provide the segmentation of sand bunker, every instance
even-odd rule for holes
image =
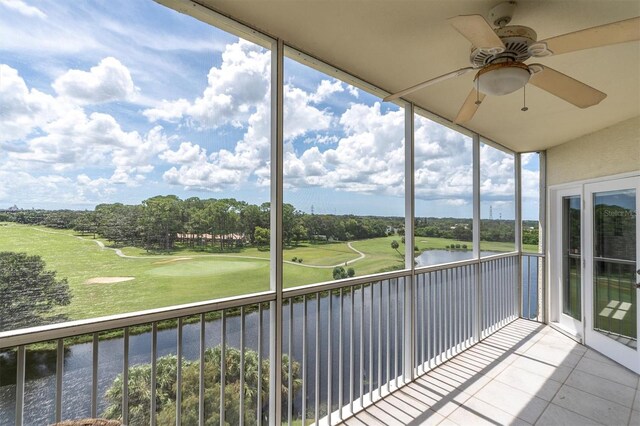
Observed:
[[[155,265],[166,264],[181,261],[187,260],[191,260],[193,258],[189,257],[182,257],[180,258],[173,258],[156,262],[152,263]]]
[[[101,284],[116,283],[128,281],[133,280],[136,278],[134,277],[97,277],[89,279],[84,283],[89,284]]]

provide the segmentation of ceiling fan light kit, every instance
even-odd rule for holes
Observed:
[[[461,15],[448,19],[449,23],[472,44],[470,59],[471,67],[463,68],[423,82],[388,96],[384,100],[389,101],[437,83],[460,76],[474,70],[478,70],[474,80],[474,85],[454,120],[455,123],[462,123],[472,119],[485,95],[500,96],[512,93],[531,84],[580,108],[586,108],[596,105],[606,98],[606,94],[588,85],[541,64],[527,65],[523,63],[532,57],[540,58],[620,43],[640,40],[640,17],[602,25],[538,41],[536,32],[529,27],[518,25],[509,25],[516,6],[515,1],[508,1],[497,4],[489,12],[488,17],[493,26],[481,15]],[[525,103],[521,111],[528,110]]]
[[[489,65],[481,69],[476,75],[477,85],[478,90],[486,95],[499,96],[510,94],[524,87],[530,79],[530,72],[527,66],[520,62],[497,62]]]

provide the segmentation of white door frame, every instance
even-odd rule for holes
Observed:
[[[593,227],[593,194],[599,192],[614,191],[619,189],[636,188],[636,265],[635,270],[640,266],[640,239],[637,234],[640,229],[640,182],[640,176],[632,177],[585,184],[583,191],[584,206],[583,213],[583,231],[582,250],[584,261],[583,279],[585,344],[593,348],[637,373],[640,373],[640,352],[636,349],[630,348],[616,341],[593,329],[593,316],[599,314],[593,311]],[[640,310],[636,307],[637,330],[640,331]],[[636,305],[640,300],[640,289],[636,289]],[[636,276],[636,280],[640,277]]]
[[[584,225],[583,192],[583,185],[575,185],[573,186],[563,186],[562,188],[550,189],[550,235],[554,237],[549,240],[549,252],[548,256],[550,272],[549,277],[550,293],[550,322],[579,341],[583,342],[584,330],[583,322],[563,313],[563,240],[562,236],[564,231],[563,214],[563,205],[562,201],[564,197],[575,196],[581,197],[581,243],[583,239]],[[580,286],[581,296],[581,313],[584,318],[584,274],[581,274],[581,282]]]

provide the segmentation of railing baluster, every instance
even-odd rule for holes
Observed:
[[[451,268],[452,282],[452,313],[453,319],[452,324],[453,330],[452,355],[454,355],[458,352],[459,348],[459,319],[458,317],[460,309],[459,304],[459,292],[458,288],[459,284],[458,276],[458,272],[457,268]]]
[[[61,422],[62,412],[62,396],[63,382],[64,360],[64,343],[63,339],[57,339],[56,364],[56,387],[55,410],[55,422],[57,423]]]
[[[528,270],[527,273],[527,278],[528,282],[527,289],[527,300],[528,318],[532,318],[531,299],[531,269],[530,271],[532,260],[533,260],[530,256],[527,261]],[[536,271],[539,271],[538,267]]]
[[[427,275],[429,287],[429,317],[432,319],[429,322],[429,369],[433,368],[435,364],[438,343],[437,342],[437,337],[436,328],[438,324],[436,314],[436,286],[433,277],[434,273],[428,271]]]
[[[417,275],[417,283],[416,288],[418,300],[420,304],[415,305],[420,308],[418,314],[420,318],[420,325],[419,330],[420,344],[418,346],[420,353],[418,357],[420,366],[423,374],[425,371],[425,366],[426,336],[425,317],[424,319],[426,298],[424,274]]]
[[[360,311],[360,347],[359,351],[360,355],[359,359],[360,373],[359,378],[360,390],[360,407],[363,408],[364,406],[364,379],[365,375],[364,358],[364,284],[362,284],[360,290],[360,304],[361,302]]]
[[[338,380],[339,383],[338,388],[338,408],[339,406],[338,415],[340,420],[343,420],[342,411],[343,413],[343,389],[344,385],[343,374],[343,312],[344,305],[343,300],[343,288],[340,288],[339,293],[339,333],[338,342],[339,346],[338,355],[338,371],[339,375]]]
[[[263,306],[261,302],[258,306],[258,372],[258,376],[257,403],[257,408],[256,412],[257,418],[257,425],[260,426],[262,425],[262,338],[263,316]]]
[[[332,363],[332,330],[333,326],[332,321],[333,305],[332,301],[333,291],[329,290],[328,295],[327,336],[327,346],[328,350],[327,363],[327,406],[328,424],[331,424],[332,402],[332,391],[333,385],[332,376],[333,372]]]
[[[444,310],[443,297],[443,289],[444,283],[442,277],[442,271],[438,271],[436,275],[437,277],[437,288],[438,296],[437,300],[438,326],[438,363],[441,363],[443,360],[444,344],[444,335],[443,314]]]
[[[205,338],[205,314],[200,314],[200,342],[199,350],[200,348],[199,359],[200,362],[199,367],[199,425],[204,426],[205,424],[205,374],[205,347],[206,343]]]
[[[394,285],[395,289],[394,315],[394,337],[393,341],[394,349],[394,382],[396,389],[398,386],[398,368],[399,346],[400,346],[398,336],[399,332],[398,327],[399,295],[399,280],[396,280]]]
[[[157,381],[157,323],[153,321],[152,325],[151,348],[151,376],[150,385],[151,389],[150,400],[150,426],[156,426],[156,413],[157,409],[156,405]]]
[[[225,424],[225,398],[226,376],[226,311],[222,309],[221,336],[221,348],[220,371],[220,408],[219,406],[220,414],[220,424]]]
[[[354,302],[355,294],[355,288],[350,286],[350,306],[349,337],[350,341],[349,348],[349,404],[350,414],[354,413],[353,412],[354,390],[354,322],[354,310],[355,306]]]
[[[291,426],[292,424],[293,410],[293,398],[292,391],[293,387],[292,378],[292,371],[293,349],[292,337],[293,331],[293,299],[288,299],[289,309],[288,339],[288,377],[287,384],[288,388],[287,409],[288,425]]]
[[[245,314],[244,305],[240,309],[240,378],[239,413],[239,425],[242,426],[244,425],[245,407]],[[288,389],[291,389],[290,382]],[[289,371],[289,378],[290,376],[290,369]],[[289,361],[289,366],[291,364]]]
[[[382,379],[382,311],[382,306],[383,292],[382,285],[383,281],[378,282],[379,289],[378,312],[379,313],[378,318],[378,376],[377,386],[378,390],[378,397],[381,398],[382,394],[382,388],[383,384]]]
[[[129,328],[125,326],[124,330],[123,351],[123,380],[122,403],[122,418],[125,425],[129,423],[128,395],[129,369]]]
[[[391,349],[390,344],[390,338],[391,306],[391,284],[392,280],[387,280],[387,299],[386,304],[387,308],[386,323],[386,367],[385,376],[387,392],[390,392],[390,381],[391,383],[390,374],[390,359]]]
[[[183,353],[183,317],[178,318],[176,343],[177,345],[177,354],[176,377],[176,426],[181,426],[182,418],[181,414],[182,412],[182,375]]]
[[[24,410],[25,377],[25,364],[26,360],[25,351],[25,346],[22,345],[17,347],[16,372],[16,391],[15,422],[16,426],[23,426]]]
[[[98,387],[98,334],[93,332],[92,347],[92,376],[91,399],[91,417],[97,417],[97,409]]]
[[[316,294],[316,309],[315,318],[316,322],[315,331],[315,375],[314,379],[315,385],[315,399],[314,403],[315,407],[315,414],[314,419],[317,426],[319,423],[319,417],[320,409],[319,405],[320,401],[320,294],[318,291]]]
[[[307,355],[307,298],[306,294],[303,298],[303,315],[302,338],[302,406],[302,425],[306,425],[307,395],[307,361],[306,363]]]
[[[373,313],[374,309],[374,295],[373,291],[374,285],[372,282],[369,286],[369,298],[370,302],[369,309],[369,393],[370,401],[373,402],[373,393],[374,389],[373,386],[374,382],[373,363],[374,354],[373,347],[374,349],[373,338],[373,325],[374,317]]]

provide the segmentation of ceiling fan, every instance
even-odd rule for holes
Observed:
[[[508,94],[525,87],[529,83],[554,95],[580,108],[586,108],[600,103],[607,95],[596,89],[542,64],[524,64],[529,58],[544,57],[631,41],[640,40],[640,17],[633,18],[590,28],[538,41],[536,32],[528,27],[516,25],[509,26],[516,4],[513,0],[498,4],[489,11],[489,17],[496,30],[480,15],[462,15],[448,19],[452,26],[473,44],[470,59],[471,65],[425,81],[384,98],[383,101],[390,101],[428,86],[477,70],[472,89],[455,118],[454,123],[463,123],[471,120],[486,95],[499,96]]]

